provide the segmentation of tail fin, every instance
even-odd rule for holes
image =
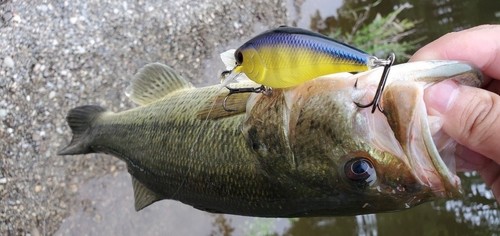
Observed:
[[[67,121],[73,133],[73,136],[70,144],[58,152],[58,155],[69,155],[84,154],[94,152],[88,145],[88,136],[87,138],[88,131],[96,117],[97,117],[107,110],[99,106],[91,105],[86,106],[81,106],[70,110],[66,118]]]

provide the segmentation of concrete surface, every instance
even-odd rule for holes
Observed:
[[[266,28],[286,24],[285,2],[277,0],[238,1],[224,0],[177,1],[143,0],[76,1],[64,0],[0,0],[0,235],[52,235],[64,224],[58,234],[104,234],[114,232],[126,234],[136,232],[123,229],[114,231],[96,231],[90,228],[82,229],[77,226],[88,219],[96,224],[103,222],[112,229],[128,221],[140,223],[126,216],[135,214],[132,204],[128,204],[133,196],[131,191],[110,192],[105,189],[85,187],[99,182],[103,186],[130,186],[123,162],[110,156],[100,155],[70,156],[57,156],[56,151],[69,142],[71,132],[65,122],[65,117],[68,110],[79,105],[98,104],[115,111],[128,109],[133,106],[124,94],[124,90],[133,74],[142,66],[151,62],[160,62],[171,65],[197,85],[219,83],[218,76],[224,68],[219,61],[218,54],[229,47],[235,47],[245,39]],[[126,209],[118,216],[100,212],[101,204],[112,203],[123,198],[127,205],[116,205]],[[171,203],[165,202],[158,209],[168,208]],[[216,217],[201,217],[199,223]],[[110,223],[113,218],[123,223]],[[143,223],[151,218],[143,217]],[[160,233],[156,231],[147,234]]]

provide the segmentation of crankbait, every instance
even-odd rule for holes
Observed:
[[[230,91],[228,97],[234,93],[249,92],[262,92],[274,88],[287,88],[296,86],[305,82],[324,75],[342,72],[362,72],[380,66],[385,66],[378,92],[372,103],[366,105],[356,104],[360,107],[372,106],[381,109],[378,104],[389,69],[395,58],[390,56],[387,60],[380,59],[352,46],[335,40],[324,35],[299,28],[283,26],[266,31],[246,42],[234,52],[235,68],[221,73],[222,85],[227,87]],[[256,88],[233,89],[226,86],[233,80],[242,73],[246,74],[249,79],[264,86]]]
[[[266,31],[259,35],[249,40],[236,50],[234,54],[235,62],[235,66],[232,70],[223,72],[222,77],[225,77],[222,85],[226,85],[241,73],[244,73],[250,80],[270,88],[284,88],[293,87],[323,75],[341,72],[361,72],[388,63],[356,48],[323,35],[299,28],[283,26],[278,28]]]

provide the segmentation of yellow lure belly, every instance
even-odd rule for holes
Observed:
[[[284,88],[293,87],[323,75],[341,72],[356,72],[365,71],[371,68],[370,62],[373,57],[362,51],[346,44],[339,42],[320,34],[298,28],[288,27],[280,27],[275,29],[267,31],[251,39],[245,43],[235,51],[236,67],[232,70],[233,74],[243,73],[250,79],[257,83],[273,88]]]

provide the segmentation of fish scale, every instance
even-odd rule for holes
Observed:
[[[127,159],[129,171],[142,183],[163,196],[187,199],[186,202],[199,202],[201,198],[208,202],[212,195],[212,201],[216,201],[220,204],[235,204],[239,201],[266,198],[279,198],[278,192],[270,191],[255,191],[255,189],[278,188],[258,176],[254,175],[251,171],[256,164],[252,152],[238,152],[238,155],[218,155],[218,148],[210,150],[200,150],[200,147],[218,140],[223,142],[232,148],[225,152],[237,152],[243,145],[239,131],[233,123],[241,123],[242,115],[233,117],[223,127],[220,123],[196,119],[193,113],[201,105],[198,101],[212,97],[213,90],[206,93],[191,92],[191,96],[183,94],[182,99],[178,99],[174,96],[165,98],[167,102],[153,104],[145,109],[135,109],[119,114],[111,114],[100,117],[97,121],[99,125],[95,127],[96,133],[91,133],[95,138],[93,142],[99,143],[99,146],[90,145],[94,151],[110,153],[124,157],[132,157]],[[142,152],[144,142],[159,148],[152,150],[147,155],[157,157],[164,153],[162,158],[146,158]],[[227,184],[214,189],[204,183],[209,179],[217,183],[223,182]],[[212,162],[195,158],[202,152],[206,155],[211,156]],[[231,193],[225,201],[220,195],[220,190]],[[174,140],[169,139],[169,146],[162,145],[164,139],[170,137],[179,137]],[[205,135],[205,130],[219,130],[213,135]],[[194,139],[198,145],[193,145],[193,140],[186,137],[199,137]],[[219,168],[215,175],[210,173],[214,168]],[[219,163],[232,163],[220,168]],[[127,146],[116,146],[117,143],[127,143]],[[159,181],[163,188],[155,188]],[[194,158],[176,158],[176,156],[192,157]],[[168,114],[180,114],[185,116],[174,116]],[[162,135],[156,132],[163,129]],[[133,141],[141,139],[141,143]],[[186,111],[186,107],[193,108]],[[139,120],[135,117],[144,117]],[[194,129],[188,127],[199,127]]]
[[[423,88],[431,83],[449,78],[464,84],[479,86],[481,82],[478,70],[466,64],[458,62],[417,62],[392,67],[384,97],[384,113],[372,113],[353,104],[372,94],[370,88],[378,83],[382,71],[377,69],[354,75],[338,74],[309,81],[292,89],[275,89],[271,95],[257,94],[238,94],[231,98],[230,106],[237,108],[235,113],[218,107],[228,92],[217,85],[196,89],[169,67],[158,63],[147,65],[138,72],[127,90],[130,98],[140,106],[126,111],[112,112],[95,105],[78,107],[69,111],[67,121],[73,133],[72,141],[57,154],[72,155],[91,153],[107,153],[119,158],[125,162],[132,177],[136,210],[140,210],[159,200],[174,199],[204,211],[266,217],[331,216],[362,214],[405,209],[433,199],[457,196],[459,188],[454,176],[440,159],[440,147],[433,143],[423,102]],[[234,86],[249,86],[242,82]]]

